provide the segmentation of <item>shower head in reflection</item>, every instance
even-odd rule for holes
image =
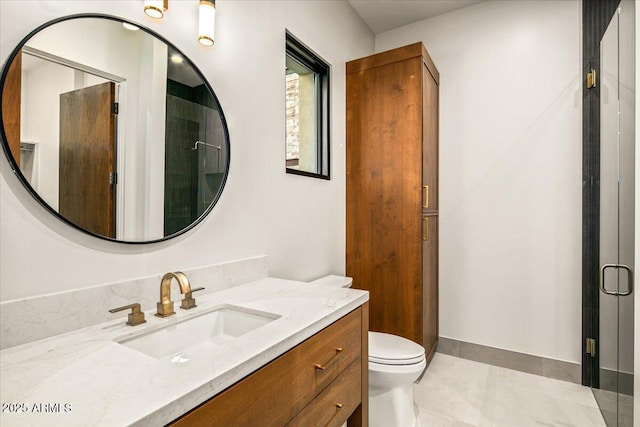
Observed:
[[[199,140],[195,142],[193,148],[192,146],[191,150],[197,150],[199,144],[209,147],[215,148],[220,151],[223,148],[220,146],[218,146],[201,141],[199,141]]]

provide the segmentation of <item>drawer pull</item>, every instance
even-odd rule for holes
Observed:
[[[328,427],[332,425],[332,424],[336,419],[343,408],[343,405],[340,403],[335,403],[336,411],[332,417],[325,426],[326,427]]]
[[[336,355],[327,363],[323,366],[319,364],[314,365],[316,369],[323,371],[327,369],[331,366],[336,363],[339,358],[342,354],[344,350],[343,348],[336,348]]]

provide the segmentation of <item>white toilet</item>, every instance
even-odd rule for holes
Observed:
[[[374,427],[386,427],[390,426],[415,427],[419,425],[414,409],[413,384],[419,377],[426,367],[425,351],[423,347],[412,341],[396,335],[369,331],[369,426]]]
[[[369,426],[374,427],[418,427],[419,423],[415,414],[413,396],[413,382],[419,378],[426,366],[425,348],[412,341],[396,335],[369,331]],[[346,287],[351,287],[352,279],[347,277],[331,275],[316,280],[310,283]]]

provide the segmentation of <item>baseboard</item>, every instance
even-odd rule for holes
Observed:
[[[574,363],[517,352],[461,341],[440,336],[438,345],[437,352],[483,363],[565,381],[581,384],[581,364]]]
[[[601,368],[600,371],[600,388],[609,391],[618,392],[628,396],[633,396],[634,386],[633,374]]]

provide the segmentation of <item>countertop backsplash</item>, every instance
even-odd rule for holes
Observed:
[[[0,303],[0,349],[4,349],[111,320],[120,317],[126,320],[126,312],[111,314],[107,310],[136,302],[140,303],[143,311],[154,309],[159,300],[160,280],[167,270],[156,275],[65,292],[8,301]],[[222,263],[197,268],[180,270],[187,275],[192,288],[205,287],[205,289],[194,294],[196,301],[199,295],[207,294],[268,277],[268,265],[266,255]],[[181,297],[177,285],[172,285],[172,299],[179,308]]]

